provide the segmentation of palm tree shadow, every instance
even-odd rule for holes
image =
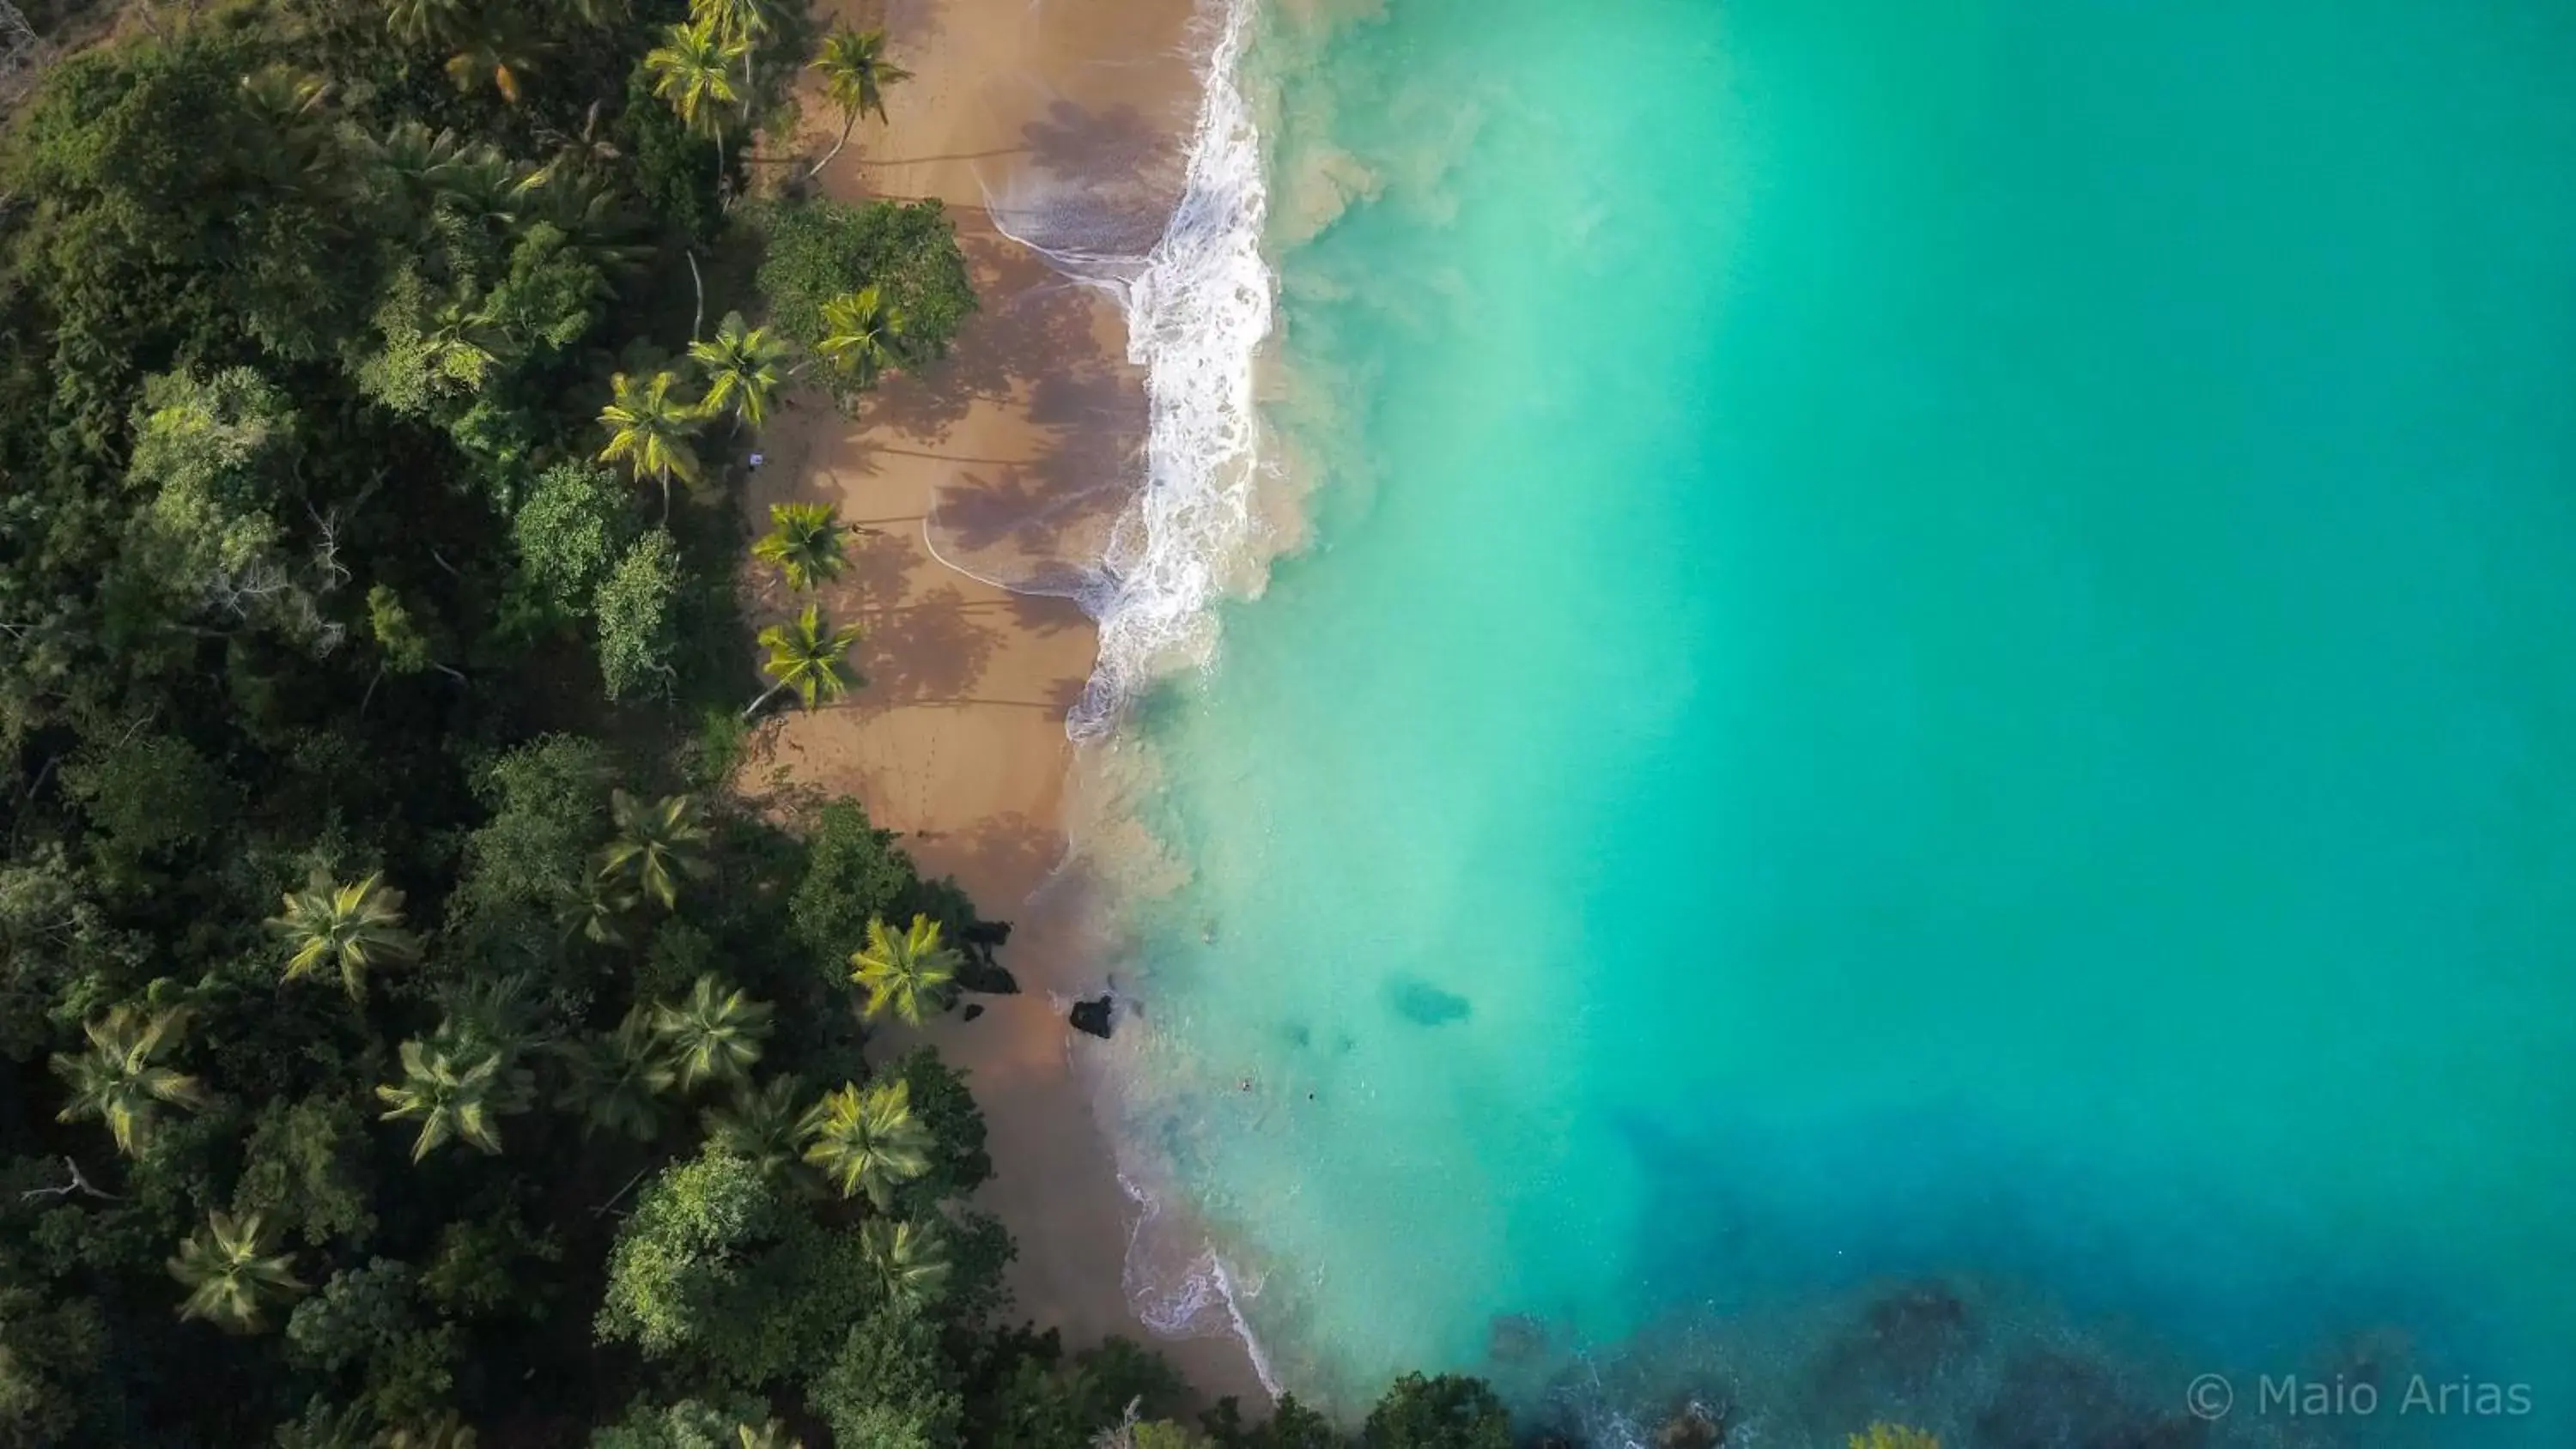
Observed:
[[[971,694],[996,650],[994,631],[977,623],[961,590],[942,584],[901,608],[872,610],[865,619],[870,631],[855,652],[868,685],[853,694],[853,702],[862,712],[876,712],[904,705],[958,700]]]

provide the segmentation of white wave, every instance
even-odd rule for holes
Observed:
[[[1099,576],[1083,601],[1100,625],[1096,671],[1066,727],[1076,740],[1100,737],[1144,682],[1177,663],[1203,661],[1215,639],[1214,604],[1227,562],[1241,555],[1255,531],[1254,492],[1258,452],[1254,361],[1272,326],[1272,276],[1260,250],[1268,203],[1260,137],[1238,73],[1253,30],[1259,0],[1208,0],[1219,9],[1201,106],[1189,145],[1181,194],[1161,239],[1123,285],[1131,359],[1145,369],[1149,410],[1144,484],[1112,533]]]

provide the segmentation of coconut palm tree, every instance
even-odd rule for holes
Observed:
[[[640,895],[620,882],[592,874],[584,877],[557,908],[557,919],[568,939],[575,933],[601,945],[625,945],[624,917],[640,903]]]
[[[117,1006],[101,1018],[83,1023],[90,1050],[77,1054],[54,1054],[49,1066],[70,1085],[70,1095],[56,1120],[70,1122],[95,1117],[106,1122],[119,1152],[138,1156],[162,1103],[191,1111],[202,1110],[210,1100],[198,1078],[154,1063],[165,1048],[174,1046],[186,1027],[186,1013],[178,1009],[145,1016],[128,1006]]]
[[[866,634],[863,626],[849,625],[827,631],[816,605],[808,604],[793,623],[766,626],[757,638],[770,652],[762,667],[774,682],[742,712],[747,719],[782,689],[793,691],[809,711],[825,700],[837,701],[845,695],[851,682],[843,677],[842,664],[847,652]]]
[[[206,1228],[184,1240],[166,1268],[188,1291],[178,1311],[183,1319],[204,1319],[232,1332],[255,1332],[264,1326],[266,1309],[299,1295],[306,1287],[292,1272],[292,1254],[269,1254],[273,1236],[257,1213],[239,1219],[219,1210],[210,1214]]]
[[[477,1449],[478,1432],[463,1422],[453,1409],[441,1411],[438,1416],[413,1425],[398,1427],[387,1432],[378,1442],[382,1449]]]
[[[931,1135],[910,1109],[908,1082],[877,1082],[864,1090],[849,1084],[825,1095],[808,1111],[803,1127],[810,1142],[804,1158],[824,1170],[845,1198],[862,1192],[881,1210],[889,1209],[894,1189],[930,1170]]]
[[[524,77],[535,69],[545,48],[513,10],[503,7],[480,12],[467,26],[456,32],[457,51],[445,62],[445,71],[459,92],[469,93],[487,80],[506,103],[516,106],[521,100]]]
[[[648,806],[620,788],[612,791],[612,841],[598,855],[598,874],[602,880],[622,885],[630,880],[669,909],[675,909],[679,878],[705,875],[709,869],[702,855],[710,835],[692,796],[666,796]]]
[[[315,869],[305,890],[284,895],[284,913],[266,923],[292,946],[284,977],[291,981],[326,967],[335,968],[352,1000],[363,996],[366,972],[377,963],[417,959],[418,939],[402,927],[403,892],[382,886],[380,873],[373,873],[352,884],[335,884],[326,872]]]
[[[686,999],[654,1007],[652,1026],[674,1056],[679,1086],[688,1091],[703,1082],[738,1082],[748,1077],[749,1068],[760,1059],[774,1009],[708,974],[700,976]]]
[[[714,339],[690,343],[689,355],[699,366],[708,387],[699,407],[708,415],[729,410],[738,426],[749,425],[755,432],[764,425],[768,406],[782,380],[781,367],[788,357],[786,342],[773,336],[766,327],[748,327],[739,312],[727,312]]]
[[[693,0],[692,18],[709,24],[718,40],[741,43],[743,95],[754,95],[752,60],[760,42],[774,31],[776,18],[767,0]]]
[[[844,115],[844,127],[833,148],[807,174],[818,175],[846,144],[859,118],[872,111],[881,122],[885,120],[884,93],[890,87],[910,77],[910,73],[883,58],[887,37],[883,29],[855,32],[837,26],[821,43],[811,66],[823,76],[825,94]]]
[[[498,1115],[524,1107],[523,1083],[510,1081],[508,1063],[490,1052],[464,1053],[436,1041],[406,1040],[400,1047],[403,1081],[375,1088],[377,1096],[389,1105],[380,1120],[407,1120],[421,1123],[411,1155],[415,1163],[451,1139],[459,1139],[489,1155],[503,1150],[496,1123]]]
[[[903,319],[899,310],[888,304],[875,284],[826,300],[821,309],[825,332],[815,348],[843,377],[862,390],[873,387],[886,369],[902,364]]]
[[[470,16],[467,0],[391,0],[386,12],[388,29],[399,38],[414,45],[446,40],[461,31]]]
[[[708,1108],[700,1118],[709,1146],[752,1163],[764,1174],[773,1174],[797,1160],[803,1137],[802,1083],[793,1074],[782,1074],[757,1087],[739,1086],[728,1103]]]
[[[644,64],[653,77],[655,94],[669,104],[687,127],[713,139],[718,149],[720,175],[723,170],[723,133],[726,112],[740,104],[743,97],[731,74],[734,65],[749,56],[750,41],[724,38],[717,30],[713,17],[703,15],[686,24],[675,24],[667,28],[663,45],[647,53]]]
[[[739,1449],[803,1449],[802,1441],[792,1437],[781,1421],[771,1420],[759,1426],[739,1424],[736,1431]]]
[[[809,590],[838,577],[845,563],[843,530],[834,507],[827,504],[777,503],[769,507],[773,528],[753,545],[754,555],[776,566],[792,589]]]
[[[663,521],[668,523],[672,477],[693,483],[701,476],[701,466],[688,441],[700,418],[695,409],[670,395],[679,378],[663,369],[640,387],[628,374],[616,373],[612,379],[613,398],[598,417],[611,431],[610,441],[597,456],[603,461],[625,461],[638,482],[648,475],[660,481]]]
[[[936,1230],[905,1220],[874,1219],[861,1226],[861,1252],[884,1285],[889,1298],[898,1304],[919,1307],[936,1300],[946,1288],[951,1266]]]
[[[614,1029],[562,1047],[569,1077],[557,1105],[582,1113],[586,1130],[604,1129],[638,1142],[649,1142],[660,1128],[660,1098],[675,1085],[677,1071],[662,1043],[653,1032],[651,1011],[641,1006],[629,1010]]]
[[[872,1020],[890,1011],[906,1025],[919,1026],[926,1016],[945,1009],[963,956],[941,942],[941,924],[917,913],[906,931],[898,936],[878,917],[868,923],[866,947],[852,954],[853,979],[867,990],[866,1016]]]

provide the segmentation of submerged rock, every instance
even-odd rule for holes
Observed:
[[[1417,1025],[1434,1027],[1465,1020],[1473,1009],[1467,998],[1441,989],[1418,979],[1406,977],[1390,981],[1388,988],[1389,1003],[1398,1014]]]
[[[984,1014],[986,1009],[983,1005],[970,1003],[963,1007],[961,1014],[961,1020],[971,1022]]]
[[[1068,1019],[1073,1028],[1105,1040],[1111,1038],[1113,1029],[1114,997],[1104,994],[1099,997],[1077,1001],[1070,1010]]]

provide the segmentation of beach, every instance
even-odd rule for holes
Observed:
[[[1002,1218],[1020,1247],[1010,1280],[1018,1311],[1084,1345],[1114,1334],[1147,1339],[1122,1280],[1135,1206],[1121,1187],[1108,1144],[1073,1071],[1064,1000],[1103,978],[1062,921],[1071,906],[1060,889],[1031,904],[1064,857],[1070,744],[1064,722],[1093,670],[1097,631],[1069,592],[1142,475],[1143,381],[1128,357],[1122,309],[1108,291],[1074,282],[1013,237],[1043,223],[1053,236],[1077,229],[1098,248],[1141,253],[1159,230],[1197,98],[1186,0],[858,0],[825,8],[826,20],[888,31],[891,59],[914,74],[888,93],[889,122],[866,121],[819,183],[839,200],[938,198],[954,217],[982,305],[945,360],[889,380],[848,419],[808,392],[773,425],[744,503],[755,530],[776,501],[830,501],[854,530],[847,573],[821,595],[827,613],[869,629],[853,658],[866,680],[840,705],[765,722],[744,771],[748,790],[784,782],[860,799],[877,825],[900,832],[926,875],[954,875],[986,916],[1015,923],[1001,960],[1022,986],[1018,995],[982,998],[979,1020],[945,1019],[926,1034],[968,1076],[988,1122],[996,1175],[976,1204]],[[1214,1336],[1158,1343],[1204,1396],[1262,1396],[1239,1342]],[[809,93],[803,154],[828,150],[840,120]],[[787,612],[776,584],[754,583],[760,620]]]

